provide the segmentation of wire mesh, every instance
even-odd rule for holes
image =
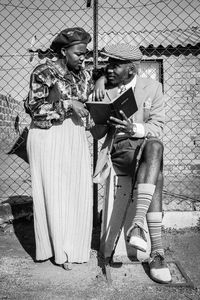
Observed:
[[[162,83],[165,94],[166,110],[166,123],[163,141],[165,146],[164,161],[164,173],[165,177],[164,194],[164,209],[196,210],[200,208],[199,202],[200,188],[199,182],[200,176],[200,124],[199,110],[200,82],[200,3],[196,0],[185,1],[173,0],[138,0],[117,0],[101,0],[98,6],[98,50],[102,48],[108,43],[128,42],[134,45],[139,45],[144,57],[139,70],[139,76],[149,77],[158,80]],[[39,60],[29,50],[34,50],[43,39],[43,45],[47,47],[49,39],[66,27],[79,26],[93,34],[93,1],[73,0],[39,0],[34,1],[26,0],[2,0],[0,6],[0,14],[1,18],[0,83],[2,91],[0,93],[0,126],[1,130],[0,139],[0,200],[16,196],[31,196],[31,187],[29,167],[19,156],[7,154],[25,126],[30,123],[30,119],[24,112],[22,101],[26,96],[28,91],[30,73]],[[98,210],[101,209],[103,186],[98,185]],[[93,140],[88,132],[88,139],[92,156],[93,154]],[[104,63],[105,58],[99,55],[99,64]],[[90,50],[93,48],[91,43]]]

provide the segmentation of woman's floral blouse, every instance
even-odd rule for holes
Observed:
[[[70,71],[65,71],[59,66],[54,62],[48,60],[45,64],[41,64],[35,68],[31,75],[30,82],[30,87],[28,96],[24,103],[26,112],[30,114],[34,123],[37,127],[44,128],[50,128],[54,124],[62,124],[65,118],[70,117],[71,113],[70,104],[68,110],[64,109],[63,102],[66,101],[70,101],[77,100],[82,102],[86,102],[93,88],[93,82],[89,72],[85,70],[81,70],[78,75],[77,75]]]

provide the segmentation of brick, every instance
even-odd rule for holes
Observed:
[[[191,78],[189,81],[190,84],[195,85],[196,83],[196,78]]]
[[[194,89],[199,92],[200,90],[200,85],[196,85],[195,84]]]
[[[177,78],[181,78],[182,77],[180,73],[175,73],[173,77],[177,79]]]
[[[195,211],[200,211],[200,199],[199,197],[199,201],[194,202],[194,207]]]

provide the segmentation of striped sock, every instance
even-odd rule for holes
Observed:
[[[145,218],[151,202],[155,189],[155,185],[146,183],[141,183],[143,184],[138,184],[137,191],[137,196],[136,213],[135,217],[133,221],[133,224],[138,223],[136,224],[142,227],[143,227]]]
[[[147,221],[149,232],[151,243],[151,253],[156,252],[161,253],[159,254],[164,255],[164,250],[162,244],[161,232],[162,216],[162,212],[150,212],[148,213],[147,214]]]

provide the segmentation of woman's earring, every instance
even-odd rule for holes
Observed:
[[[61,52],[61,54],[64,56],[66,56],[65,48],[64,50],[62,47]]]

